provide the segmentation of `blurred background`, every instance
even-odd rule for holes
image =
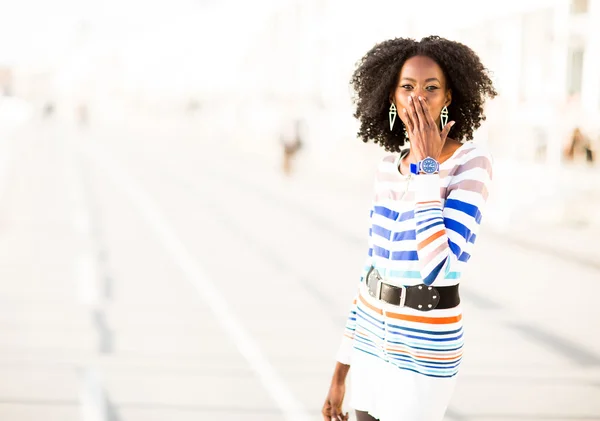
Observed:
[[[473,47],[489,70],[500,95],[486,106],[487,119],[474,138],[488,147],[494,156],[494,182],[475,256],[461,286],[467,331],[467,346],[456,394],[445,419],[459,421],[600,420],[600,284],[600,164],[600,0],[522,0],[518,2],[434,1],[240,0],[88,0],[0,1],[0,420],[167,421],[205,420],[318,420],[334,366],[334,358],[366,253],[367,220],[374,170],[384,150],[357,139],[349,82],[357,61],[376,43],[391,38],[439,35]]]

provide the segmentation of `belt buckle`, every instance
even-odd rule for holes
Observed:
[[[371,266],[370,270],[368,272],[366,277],[367,283],[368,294],[377,299],[380,299],[381,295],[382,284],[382,280],[381,276],[375,267]],[[374,287],[371,283],[375,282]]]
[[[370,295],[378,300],[381,300],[381,296],[383,283],[383,279],[376,268],[372,267],[367,274],[368,288]],[[404,307],[406,302],[407,289],[404,285],[396,288],[401,288],[400,303],[396,306],[400,307]],[[376,282],[375,288],[371,289],[371,282]]]

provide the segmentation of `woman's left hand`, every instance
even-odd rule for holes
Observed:
[[[404,109],[404,114],[410,142],[411,155],[418,161],[428,157],[438,160],[440,156],[449,132],[455,121],[448,122],[440,132],[434,119],[432,118],[426,98],[411,95],[408,100],[409,104],[409,109]]]

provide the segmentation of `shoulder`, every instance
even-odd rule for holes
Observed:
[[[456,174],[474,171],[481,173],[486,173],[489,178],[492,179],[493,169],[493,157],[487,146],[474,142],[468,142],[462,146],[455,157],[456,161]]]
[[[397,153],[385,153],[380,160],[378,165],[378,169],[396,172],[398,171],[398,167],[401,159],[409,153],[409,149],[407,148]]]
[[[375,183],[385,182],[390,181],[397,181],[398,171],[398,167],[400,154],[388,153],[378,159],[376,164],[375,175]]]
[[[399,158],[399,154],[386,153],[378,162],[377,165],[377,172],[392,172],[397,171],[398,160]]]

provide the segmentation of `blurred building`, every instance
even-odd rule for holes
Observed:
[[[475,24],[458,28],[456,32],[459,38],[473,47],[492,71],[500,96],[494,103],[492,119],[489,124],[490,143],[503,144],[502,148],[498,147],[498,153],[533,159],[541,151],[549,163],[558,163],[562,150],[576,127],[580,127],[597,144],[600,134],[600,0],[556,0],[552,2],[539,2],[522,10],[481,20]]]
[[[0,96],[3,95],[9,96],[12,92],[13,86],[13,73],[10,67],[4,66],[0,66]]]

